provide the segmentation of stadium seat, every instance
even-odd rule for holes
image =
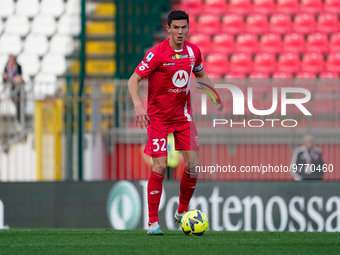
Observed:
[[[236,47],[237,51],[244,52],[248,52],[252,53],[257,51],[258,49],[258,43],[257,36],[251,33],[244,33],[239,35],[238,35],[236,39]]]
[[[324,59],[322,53],[316,52],[305,52],[302,59],[301,68],[304,71],[315,73],[317,72],[321,72],[324,68]]]
[[[247,17],[245,25],[245,30],[248,32],[259,34],[261,34],[267,32],[268,28],[268,23],[267,16],[262,14],[256,13],[252,13],[247,16]]]
[[[220,31],[220,22],[219,17],[220,16],[209,13],[199,15],[197,23],[198,27],[203,28],[204,28],[204,33],[210,34],[211,35],[216,33]]]
[[[214,36],[212,40],[212,51],[215,52],[219,52],[223,54],[225,54],[233,52],[234,48],[234,36],[230,34],[226,33],[219,33]]]
[[[67,0],[66,5],[66,13],[72,15],[80,15],[81,11],[81,0]]]
[[[301,0],[300,5],[300,11],[305,12],[312,14],[316,14],[320,12],[321,9],[322,11],[322,4],[323,6],[322,0]]]
[[[340,14],[340,0],[325,0],[324,3],[324,10],[328,12],[337,13],[335,14]]]
[[[268,72],[253,71],[253,73],[252,71],[249,75],[249,78],[257,78],[261,79],[268,78],[270,77]]]
[[[252,67],[252,58],[250,54],[243,52],[237,52],[233,54],[232,55],[230,61],[230,68],[231,72],[236,73],[243,74],[248,73],[251,71]]]
[[[221,73],[217,73],[212,71],[214,70],[205,70],[206,73],[210,79],[219,79],[223,77],[223,74]]]
[[[328,71],[324,71],[320,73],[319,77],[322,78],[339,78],[339,73]]]
[[[181,0],[181,9],[188,13],[189,15],[193,15],[194,16],[200,14],[202,12],[203,2],[202,0]]]
[[[276,6],[276,10],[279,12],[285,13],[288,14],[293,14],[297,12],[298,10],[299,4],[298,0],[277,0]]]
[[[253,71],[255,71],[265,73],[269,73],[273,72],[276,68],[276,62],[275,55],[271,53],[265,52],[257,52],[254,58],[253,65]]]
[[[316,74],[313,72],[304,71],[300,71],[296,74],[296,78],[298,78],[311,79],[316,77]],[[306,88],[306,86],[304,86],[302,87]],[[301,86],[297,86],[300,87],[301,87]]]
[[[204,9],[208,11],[213,14],[217,15],[221,15],[225,13],[227,10],[227,5],[226,0],[205,0],[204,7]]]
[[[47,96],[52,96],[56,91],[57,86],[56,85],[57,83],[57,79],[55,75],[51,74],[40,73],[36,75],[34,81],[34,85],[33,89],[34,91],[34,95],[36,98],[43,98]]]
[[[340,32],[338,33],[331,34],[329,42],[329,47],[330,51],[340,51]]]
[[[45,15],[39,15],[35,17],[32,23],[32,33],[36,34],[40,34],[50,37],[48,36],[52,36],[55,33],[56,29],[56,22],[53,16]]]
[[[279,79],[286,78],[284,79],[289,78],[293,78],[293,76],[291,72],[277,71],[272,74],[272,78],[281,78]]]
[[[197,22],[195,18],[196,17],[191,17],[189,20],[190,33],[195,33],[197,28]]]
[[[232,72],[228,72],[225,77],[226,78],[235,78],[239,79],[246,78],[246,73],[238,72],[234,71]]]
[[[19,64],[22,66],[22,72],[27,75],[32,76],[36,75],[40,68],[40,62],[38,56],[34,54],[26,53],[21,53],[18,57],[17,59]]]
[[[29,17],[33,17],[38,14],[40,8],[39,1],[40,0],[18,0],[16,6],[16,14],[21,15],[27,16]]]
[[[277,53],[281,51],[282,49],[282,41],[281,36],[275,33],[265,33],[267,34],[263,34],[260,39],[259,47],[261,51],[266,51],[272,53]]]
[[[45,35],[29,34],[26,38],[24,44],[24,52],[39,55],[37,56],[42,56],[47,52],[49,45],[48,41]]]
[[[228,5],[229,12],[232,12],[244,15],[251,11],[251,1],[249,0],[230,0],[229,3],[229,7]]]
[[[48,53],[43,57],[41,65],[42,65],[42,72],[49,74],[57,75],[63,75],[66,71],[66,61],[64,56],[60,54],[58,54]]]
[[[0,54],[11,54],[18,55],[22,48],[22,43],[19,35],[7,34],[5,34],[0,37]]]
[[[212,53],[214,54],[209,54],[207,55],[206,60],[204,66],[205,69],[210,71],[216,74],[221,74],[221,75],[226,73],[228,69],[228,60],[227,55],[219,53]]]
[[[196,33],[198,34],[193,34],[189,37],[189,41],[192,43],[197,45],[200,49],[202,54],[208,54],[206,53],[210,52],[211,46],[211,40],[209,35],[200,33]]]
[[[26,36],[30,29],[30,23],[27,17],[22,15],[11,15],[13,16],[9,16],[6,22],[5,28],[5,32],[9,34],[13,34],[22,36]]]
[[[326,65],[326,70],[329,71],[333,72],[340,73],[340,51],[336,51],[338,52],[330,52],[328,55]]]
[[[221,26],[221,31],[225,33],[236,34],[243,32],[244,28],[244,23],[243,16],[239,14],[233,13],[225,13],[227,14],[223,15]]]
[[[300,62],[298,53],[292,52],[284,52],[279,55],[279,56],[277,64],[277,70],[280,71],[289,73],[294,73],[300,70]]]
[[[77,15],[72,15],[64,14],[60,19],[58,23],[57,28],[58,33],[63,34],[75,36],[79,35],[81,30],[80,23],[80,17]]]
[[[283,41],[283,47],[285,51],[297,52],[301,52],[304,51],[305,47],[304,35],[294,32],[293,32],[285,35]]]
[[[327,12],[328,13],[323,13],[319,14],[317,21],[317,31],[323,32],[326,33],[331,33],[338,32],[339,30],[339,25],[338,16],[335,14]]]
[[[6,18],[14,13],[15,7],[14,0],[1,0],[0,17],[1,18]]]
[[[275,1],[273,0],[253,0],[253,6],[252,4],[253,12],[256,12],[267,15],[273,13],[275,9]]]
[[[71,36],[65,35],[56,34],[51,38],[50,45],[50,52],[53,53],[59,53],[63,55],[67,56],[73,53],[75,49],[74,41],[73,40]]]
[[[275,32],[273,33],[283,34],[291,31],[292,25],[291,17],[287,14],[281,13],[276,13],[270,16],[269,27],[270,31]]]
[[[309,34],[307,37],[306,44],[306,48],[308,51],[323,52],[327,52],[328,50],[328,40],[327,35],[322,33],[316,32],[317,33]]]
[[[314,15],[308,13],[302,12],[304,13],[299,13],[295,15],[293,26],[293,29],[297,32],[307,34],[315,31],[315,19]]]
[[[50,15],[54,17],[60,17],[63,12],[64,12],[65,6],[64,1],[62,0],[52,0],[54,1],[46,0],[42,0],[41,5],[41,9],[40,13],[46,15]]]

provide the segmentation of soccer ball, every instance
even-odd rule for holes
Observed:
[[[207,216],[199,210],[193,210],[184,214],[184,215],[181,222],[181,226],[184,233],[188,235],[203,235],[207,230],[209,226],[209,224]]]

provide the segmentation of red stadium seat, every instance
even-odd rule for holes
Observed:
[[[249,78],[262,78],[260,79],[268,78],[270,77],[268,72],[253,71],[253,73],[252,71],[249,75]]]
[[[328,54],[326,65],[326,70],[328,71],[337,72],[335,73],[340,73],[340,51],[336,51],[338,52],[332,52]]]
[[[339,78],[339,73],[328,71],[324,71],[320,73],[320,78]]]
[[[225,74],[228,70],[228,60],[227,55],[219,53],[208,54],[204,65],[204,67],[205,69],[210,71],[216,74]]]
[[[317,21],[317,31],[328,33],[338,32],[339,30],[339,23],[337,15],[332,13],[326,12],[328,13],[323,13],[319,14]]]
[[[219,79],[223,77],[223,74],[221,73],[217,73],[212,70],[211,70],[204,68],[206,73],[210,79]]]
[[[250,72],[252,67],[252,59],[250,54],[243,52],[237,52],[232,55],[230,61],[230,70],[235,73],[242,73],[242,74]]]
[[[236,39],[236,49],[239,51],[244,52],[248,52],[252,53],[257,51],[258,49],[258,43],[257,36],[253,34],[249,33],[245,33],[238,35]]]
[[[283,13],[289,14],[293,14],[297,12],[299,4],[298,5],[298,0],[277,0],[276,6],[276,10]]]
[[[204,9],[210,12],[211,13],[218,15],[220,15],[224,14],[227,10],[227,4],[226,0],[205,0]]]
[[[307,52],[303,54],[301,69],[304,71],[310,72],[314,73],[322,71],[324,68],[324,59],[322,53],[314,52]]]
[[[303,12],[305,13],[299,13],[295,15],[294,21],[293,28],[296,32],[303,33],[310,33],[315,31],[315,19],[314,15],[307,13]]]
[[[297,52],[301,52],[304,51],[305,47],[304,35],[294,32],[291,33],[287,34],[284,36],[283,43],[283,47],[285,51]]]
[[[190,17],[189,22],[190,33],[195,33],[197,28],[197,22],[195,18],[197,17],[192,16],[194,17]]]
[[[325,52],[328,51],[328,40],[327,35],[317,32],[316,33],[310,34],[308,36],[306,42],[306,49],[309,51],[321,52]]]
[[[325,11],[335,13],[340,14],[340,0],[325,0],[324,3],[324,9]]]
[[[294,73],[300,70],[300,62],[298,53],[292,52],[284,52],[282,53],[281,53],[278,59],[277,68],[278,71],[289,72]]]
[[[276,62],[275,55],[271,53],[265,52],[260,52],[256,54],[253,63],[253,71],[259,71],[265,73],[269,73],[273,72],[276,68]]]
[[[201,13],[202,11],[203,4],[203,0],[181,0],[181,9],[186,12],[190,15],[197,15]]]
[[[275,1],[273,0],[253,0],[253,5],[252,5],[254,13],[255,12],[256,12],[268,15],[269,14],[273,13],[275,8]]]
[[[212,51],[215,52],[219,52],[223,54],[227,54],[228,53],[233,52],[234,48],[234,44],[235,44],[234,40],[234,36],[227,33],[221,33],[215,35],[212,40]]]
[[[316,77],[316,74],[312,72],[305,71],[301,71],[296,74],[296,78],[300,78],[311,79]],[[305,88],[307,87],[305,86],[304,86]]]
[[[260,46],[259,46],[261,51],[267,51],[273,53],[277,53],[281,51],[282,49],[282,41],[281,36],[275,33],[268,33],[262,35],[260,41]]]
[[[251,9],[251,1],[249,0],[230,0],[229,3],[229,12],[232,12],[244,15],[245,14],[247,14]]]
[[[209,52],[210,52],[211,47],[211,43],[210,36],[206,34],[198,33],[197,34],[193,34],[189,37],[189,41],[194,44],[196,44],[200,49],[202,54],[206,54]]]
[[[246,78],[246,73],[236,72],[228,72],[225,77],[228,78]]]
[[[293,76],[291,72],[277,71],[273,73],[272,76],[274,78],[292,78]]]
[[[222,32],[233,34],[237,34],[238,33],[243,32],[244,28],[244,23],[243,16],[239,15],[241,14],[232,13],[228,13],[223,16],[221,27]]]
[[[253,33],[261,34],[268,31],[268,23],[267,16],[262,14],[256,13],[252,13],[247,16],[246,23],[246,31]]]
[[[300,5],[300,11],[309,13],[314,14],[316,14],[322,10],[322,0],[301,0]]]
[[[210,34],[211,35],[215,33],[219,32],[220,28],[220,22],[219,17],[220,16],[209,13],[205,13],[207,14],[203,14],[198,17],[198,21],[197,24],[200,29],[204,30],[204,33]]]
[[[283,34],[291,31],[292,23],[291,18],[289,15],[281,13],[274,13],[270,18],[269,25],[270,31],[281,34]]]
[[[330,52],[331,51],[340,51],[340,33],[335,33],[330,36],[329,45]]]

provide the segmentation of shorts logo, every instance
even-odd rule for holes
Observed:
[[[147,56],[145,60],[147,61],[145,62],[150,62],[154,55],[151,51]]]
[[[197,146],[199,146],[199,137],[197,136],[195,136],[195,141]]]
[[[189,76],[187,72],[183,70],[180,70],[176,72],[173,76],[172,81],[175,86],[180,88],[181,87],[185,86],[187,84]]]

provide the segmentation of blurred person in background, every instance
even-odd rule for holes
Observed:
[[[291,162],[291,173],[296,181],[309,180],[322,180],[323,173],[323,164],[324,164],[322,156],[321,150],[314,145],[314,137],[309,134],[304,136],[302,145],[294,150]]]
[[[16,113],[18,124],[21,124],[23,120],[21,120],[21,103],[22,97],[21,86],[23,86],[22,70],[21,66],[17,63],[16,57],[13,55],[9,55],[8,60],[3,73],[3,81],[6,83],[10,83],[11,87],[11,97],[16,107],[17,112]]]

